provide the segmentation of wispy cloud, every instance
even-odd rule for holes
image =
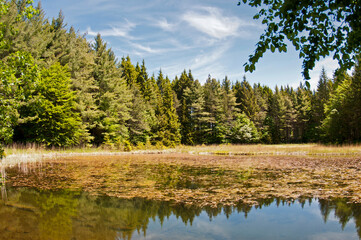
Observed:
[[[222,39],[230,36],[234,36],[238,35],[240,30],[241,26],[249,25],[237,17],[231,16],[226,16],[222,11],[217,8],[213,7],[204,7],[196,11],[188,11],[182,16],[182,20],[186,22],[191,26],[199,31],[212,37],[218,39]]]
[[[219,63],[223,54],[230,48],[230,44],[229,43],[213,48],[211,51],[207,51],[199,55],[192,61],[191,68],[193,69],[197,69],[205,67],[215,63]]]
[[[178,58],[166,65],[163,65],[162,69],[170,76],[173,77],[180,74],[185,69],[191,69],[194,77],[198,79],[202,82],[204,82],[209,74],[213,77],[220,79],[226,75],[225,71],[225,67],[222,63],[224,58],[224,56],[231,46],[230,43],[225,43],[227,44],[217,45],[203,50],[197,54],[194,55],[190,58],[186,56]]]
[[[159,49],[151,48],[150,46],[146,46],[138,43],[131,43],[131,45],[137,49],[146,53],[157,54],[162,53],[166,51],[165,49]]]
[[[171,32],[176,30],[175,29],[176,24],[174,23],[169,23],[167,19],[165,18],[163,18],[161,19],[157,21],[156,21],[155,25],[162,29],[162,30]]]
[[[86,31],[89,36],[95,36],[99,33],[104,37],[121,37],[130,39],[134,38],[130,35],[130,33],[136,26],[136,24],[128,21],[127,19],[124,24],[123,22],[121,25],[122,26],[112,26],[112,27],[108,29],[104,29],[97,31],[92,30],[91,27],[88,27]]]

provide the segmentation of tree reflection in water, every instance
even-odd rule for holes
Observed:
[[[34,189],[20,188],[10,188],[7,192],[7,197],[0,202],[0,239],[122,239],[130,239],[136,234],[146,236],[148,226],[151,221],[158,222],[161,226],[173,216],[180,220],[187,226],[192,226],[194,220],[205,212],[210,221],[219,215],[224,215],[227,219],[236,214],[242,214],[246,218],[251,211],[268,207],[273,204],[278,206],[285,205],[293,205],[295,201],[276,199],[264,199],[258,201],[258,205],[253,207],[249,205],[240,203],[236,206],[220,206],[216,208],[208,207],[201,208],[196,206],[141,199],[122,199],[99,196],[92,196],[82,192],[66,191],[38,191]],[[325,224],[333,212],[343,229],[353,218],[358,235],[361,238],[361,206],[356,204],[347,204],[346,200],[340,199],[329,201],[325,200],[299,199],[302,207],[306,204],[310,204],[314,201],[318,201],[321,214]]]

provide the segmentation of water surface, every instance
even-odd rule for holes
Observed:
[[[331,201],[311,199],[305,199],[291,202],[278,199],[268,199],[259,201],[259,206],[250,206],[242,203],[235,207],[209,207],[203,208],[195,206],[162,201],[152,201],[139,198],[129,199],[90,195],[84,192],[68,191],[43,191],[27,188],[3,188],[0,204],[0,239],[360,239],[361,233],[361,206],[356,204],[348,204],[342,199]]]

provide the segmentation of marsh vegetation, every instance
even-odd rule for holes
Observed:
[[[218,145],[216,146],[180,147],[173,149],[125,152],[110,151],[102,149],[76,149],[67,151],[39,149],[8,149],[11,154],[1,162],[3,180],[2,187],[2,215],[12,216],[10,222],[5,223],[0,231],[14,239],[22,239],[32,233],[28,229],[35,229],[36,239],[46,239],[50,236],[57,236],[56,239],[68,239],[76,235],[79,239],[91,238],[100,240],[106,233],[110,240],[116,238],[124,239],[148,237],[165,238],[171,235],[180,238],[185,237],[184,233],[191,231],[189,238],[230,239],[239,235],[238,229],[253,229],[258,228],[246,219],[251,209],[262,216],[257,218],[257,224],[267,224],[265,234],[276,239],[292,237],[297,240],[297,234],[301,234],[285,223],[286,218],[295,223],[295,215],[307,214],[302,219],[320,225],[321,232],[307,225],[305,231],[309,234],[336,234],[333,229],[337,228],[340,235],[348,239],[359,239],[360,230],[361,176],[360,146],[286,145]],[[316,219],[309,215],[309,210],[294,213],[299,205],[308,207],[321,212]],[[223,226],[218,232],[205,231],[197,227],[199,221],[213,230],[215,224]],[[248,237],[265,238],[250,230],[241,233]],[[272,231],[270,226],[286,228],[279,233]],[[270,214],[268,222],[262,223],[265,214]],[[336,216],[337,221],[328,220],[332,214]],[[285,207],[295,202],[300,202],[292,207]],[[352,218],[357,226],[352,227]],[[274,220],[278,215],[281,220]]]
[[[191,204],[217,206],[218,204],[233,205],[242,202],[255,203],[257,199],[279,197],[296,199],[300,197],[308,197],[329,198],[342,197],[346,198],[351,202],[361,202],[361,188],[359,184],[361,177],[360,146],[340,147],[329,147],[317,145],[277,145],[272,147],[263,145],[240,146],[232,145],[218,145],[220,146],[194,148],[190,147],[179,148],[171,150],[143,153],[138,152],[128,153],[107,152],[60,154],[52,153],[43,160],[26,163],[18,163],[12,167],[8,167],[6,171],[8,184],[12,186],[31,187],[42,189],[66,189],[81,190],[95,194],[120,197],[124,198],[143,197],[151,199],[173,201]]]

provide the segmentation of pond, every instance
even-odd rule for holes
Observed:
[[[0,239],[251,239],[361,239],[361,213],[360,194],[361,164],[357,158],[337,158],[329,159],[280,156],[259,157],[239,156],[235,157],[223,156],[197,156],[181,154],[161,155],[149,155],[119,156],[80,156],[64,157],[26,163],[22,162],[6,166],[2,164],[1,173],[0,232]]]
[[[199,207],[162,201],[147,200],[138,198],[132,199],[122,199],[111,197],[90,195],[86,193],[62,190],[57,191],[39,190],[28,188],[9,188],[5,190],[3,186],[0,207],[0,239],[331,239],[360,239],[361,233],[361,204],[348,204],[341,199],[331,201],[312,199],[305,199],[294,201],[289,201],[277,199],[268,199],[260,201],[258,206],[252,206],[245,204],[239,204],[233,207]]]

